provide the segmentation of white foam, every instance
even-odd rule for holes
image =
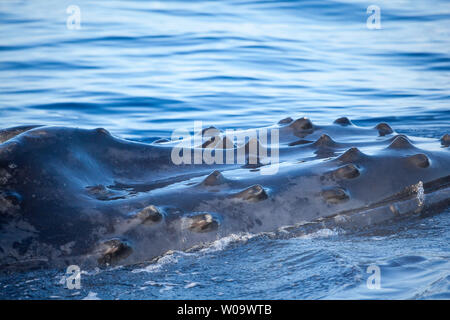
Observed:
[[[302,239],[306,239],[323,238],[338,235],[339,233],[336,229],[332,230],[327,228],[324,228],[312,233],[300,236],[299,238]]]
[[[169,251],[171,252],[167,253],[158,259],[157,262],[149,264],[149,265],[144,268],[140,268],[132,270],[132,273],[149,272],[151,272],[150,273],[159,271],[164,266],[170,264],[174,264],[178,262],[178,257],[181,255],[187,255],[189,254],[178,251]]]
[[[371,240],[376,241],[381,241],[386,239],[389,237],[381,236],[374,236],[370,238]]]
[[[199,251],[205,253],[220,251],[223,250],[229,246],[230,244],[238,242],[245,242],[254,237],[258,235],[255,234],[245,233],[241,233],[237,234],[232,234],[228,236],[219,239],[213,242],[205,248]]]
[[[185,289],[192,288],[199,285],[199,283],[195,282],[191,282],[187,284],[184,286]]]
[[[170,264],[174,264],[178,263],[179,257],[184,256],[190,256],[195,255],[199,253],[209,253],[223,250],[233,243],[240,242],[245,242],[254,237],[258,234],[242,233],[239,234],[232,234],[228,236],[221,238],[210,243],[200,250],[196,252],[170,251],[165,254],[156,261],[143,268],[138,268],[131,271],[132,273],[148,272],[150,273],[160,271],[162,267]]]
[[[415,186],[416,195],[419,208],[420,206],[421,208],[424,204],[425,200],[425,193],[422,180],[421,182],[420,180]]]
[[[98,294],[96,292],[90,291],[86,297],[81,300],[102,300],[97,296]]]

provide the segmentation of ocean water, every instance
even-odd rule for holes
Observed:
[[[357,125],[369,126],[385,120],[401,134],[437,138],[450,131],[450,3],[446,1],[376,1],[381,10],[381,29],[367,29],[367,1],[252,1],[17,1],[0,1],[0,128],[31,124],[74,126],[85,128],[104,127],[115,135],[132,140],[146,142],[170,135],[175,128],[192,129],[195,120],[221,128],[248,128],[270,125],[285,117],[307,116],[317,123],[329,123],[339,116],[347,116]],[[166,254],[154,263],[106,269],[82,270],[80,290],[68,290],[64,270],[50,270],[0,274],[0,298],[37,299],[77,299],[88,298],[111,299],[380,299],[450,299],[449,208],[441,212],[355,232],[325,229],[303,237],[275,237],[265,234],[239,234],[220,239],[201,250]],[[367,268],[372,265],[380,267],[381,289],[369,289]],[[66,21],[72,15],[65,10],[73,4],[80,9],[80,29],[68,29]]]

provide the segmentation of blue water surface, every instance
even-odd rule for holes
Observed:
[[[184,1],[105,1],[69,0],[19,1],[5,0],[0,2],[0,128],[29,124],[76,126],[85,128],[104,127],[117,136],[144,142],[171,135],[179,127],[191,129],[195,120],[222,128],[246,128],[270,125],[285,117],[307,116],[317,123],[329,123],[339,116],[347,116],[359,125],[370,126],[385,120],[399,132],[411,135],[437,138],[450,131],[450,2],[444,0],[412,1],[313,0],[293,1],[250,0]],[[441,213],[362,231],[349,233],[341,230],[323,230],[305,237],[272,238],[265,235],[236,235],[218,240],[209,247],[195,252],[175,252],[162,257],[158,262],[139,266],[83,271],[81,290],[70,290],[65,287],[64,269],[0,275],[0,298],[78,299],[83,298],[118,299],[290,299],[371,298],[404,299],[450,298],[449,228],[450,217],[448,209]],[[366,24],[368,5],[377,4],[381,10],[381,29],[369,29]],[[367,267],[374,264],[381,269],[381,289],[369,289]],[[67,28],[67,9],[71,5],[77,5],[81,12],[80,29]]]

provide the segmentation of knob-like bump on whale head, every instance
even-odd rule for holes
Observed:
[[[353,125],[351,121],[346,117],[341,117],[337,119],[334,122],[334,124],[337,124],[343,126]]]
[[[201,131],[202,136],[208,137],[206,136],[216,136],[220,134],[220,130],[213,126],[209,126],[211,127],[205,128]]]
[[[314,145],[317,146],[324,146],[331,147],[336,145],[336,143],[331,137],[326,134],[322,134],[319,139],[314,142]]]
[[[340,160],[338,161],[346,162],[350,162],[355,161],[359,159],[363,156],[363,154],[358,148],[354,147],[353,147],[349,149],[336,159]]]
[[[204,148],[210,148],[215,146],[220,139],[220,136],[213,136],[211,137],[203,143],[201,147]]]
[[[335,204],[345,202],[349,200],[349,196],[346,190],[342,188],[336,187],[332,187],[334,188],[328,188],[323,190],[321,194],[324,199],[327,203]]]
[[[400,135],[396,137],[395,138],[388,147],[390,149],[401,149],[412,148],[414,147],[407,137],[403,135]]]
[[[201,148],[213,148],[226,149],[230,149],[234,148],[234,144],[229,138],[225,137],[221,138],[220,136],[212,136],[201,145]]]
[[[441,141],[441,145],[445,147],[446,147],[450,146],[450,135],[448,134],[446,134],[442,136],[440,140]]]
[[[215,186],[220,184],[223,183],[225,179],[221,173],[217,170],[215,170],[206,177],[202,182],[203,185],[208,186]]]
[[[217,230],[219,226],[219,222],[211,214],[207,213],[201,213],[193,215],[192,215],[187,218],[189,223],[188,228],[189,230],[194,232],[201,233],[209,232]]]
[[[156,206],[152,205],[146,207],[139,212],[138,212],[136,216],[140,219],[142,224],[147,225],[152,225],[161,221],[163,217],[163,215],[160,210]]]
[[[357,177],[361,174],[360,173],[357,167],[353,164],[348,164],[341,167],[340,167],[333,172],[336,177],[340,179],[352,179]]]
[[[117,238],[115,239],[108,240],[102,243],[100,248],[102,251],[101,255],[98,259],[98,263],[101,265],[106,265],[106,266],[114,264],[128,257],[133,251],[132,247],[125,241]]]
[[[294,120],[290,117],[286,117],[288,118],[285,118],[279,121],[278,124],[288,124],[292,122]]]
[[[248,201],[253,202],[261,201],[266,199],[269,197],[268,196],[264,188],[259,185],[254,185],[234,195],[235,198],[237,198]]]
[[[304,131],[311,130],[313,129],[313,125],[311,121],[308,118],[304,117],[296,120],[288,126],[296,131]]]
[[[103,128],[98,128],[94,129],[95,132],[99,134],[108,135],[109,137],[110,133],[108,130],[107,130]]]
[[[118,194],[114,191],[110,189],[103,185],[97,185],[93,186],[87,186],[86,188],[88,193],[92,196],[99,200],[107,200],[111,197]]]
[[[96,185],[94,186],[90,186],[86,187],[89,193],[97,195],[100,194],[105,194],[109,191],[108,190],[104,185]]]
[[[117,199],[122,197],[124,195],[119,191],[117,191],[109,188],[103,185],[96,185],[92,186],[87,186],[86,189],[89,194],[99,200],[110,200],[114,198]]]
[[[428,157],[424,154],[418,154],[408,157],[408,161],[416,166],[420,167],[421,168],[426,168],[430,166],[430,162]]]
[[[384,136],[390,134],[394,133],[393,132],[392,128],[386,123],[380,123],[375,126],[375,129],[377,129],[379,133],[379,136]]]
[[[22,201],[22,197],[19,193],[12,191],[0,191],[0,216],[4,214],[5,214],[9,216],[15,216],[16,211],[19,209]]]

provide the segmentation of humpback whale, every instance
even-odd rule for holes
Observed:
[[[271,126],[266,139],[253,138],[255,149],[248,140],[249,130],[239,130],[233,138],[225,132],[213,127],[181,140],[189,150],[203,152],[225,160],[227,151],[241,151],[245,162],[174,163],[172,156],[180,141],[166,138],[149,143],[133,142],[113,136],[105,128],[89,129],[49,126],[22,126],[0,130],[0,270],[61,267],[73,264],[85,267],[133,264],[150,260],[172,250],[186,250],[231,234],[244,232],[259,233],[292,230],[299,233],[316,228],[361,228],[448,207],[450,200],[450,140],[448,134],[439,139],[412,137],[399,134],[385,122],[372,127],[359,127],[344,116],[327,125],[316,124],[304,117],[295,120],[288,117]],[[264,169],[274,165],[278,167],[270,174],[262,174]],[[268,160],[276,148],[277,161]]]

